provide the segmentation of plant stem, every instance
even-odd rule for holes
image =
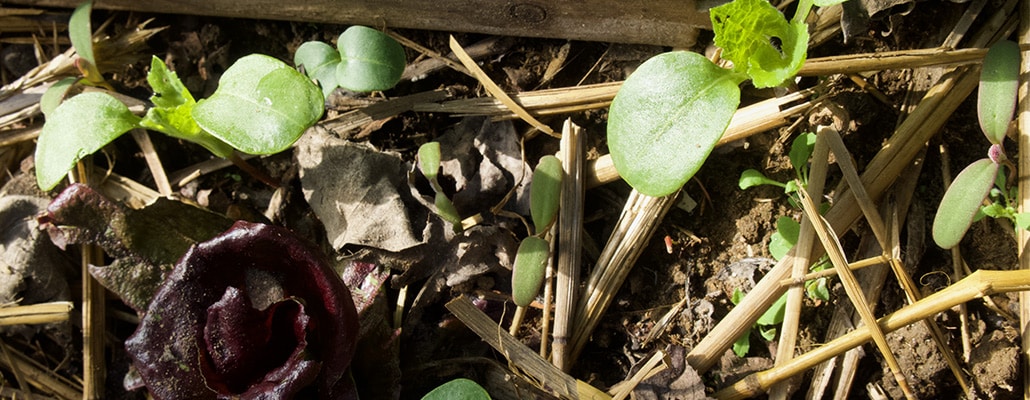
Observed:
[[[276,189],[280,187],[281,183],[277,181],[266,172],[252,165],[245,160],[235,151],[228,159],[236,166],[245,172],[269,186]]]

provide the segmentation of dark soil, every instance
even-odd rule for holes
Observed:
[[[746,291],[766,271],[759,267],[749,279],[727,281],[731,268],[753,268],[770,255],[767,247],[779,216],[801,217],[779,188],[766,186],[741,191],[736,184],[741,171],[752,167],[781,182],[794,177],[787,153],[794,135],[810,128],[807,119],[797,125],[763,133],[719,148],[681,194],[697,203],[695,207],[676,207],[665,217],[572,371],[572,375],[603,390],[623,380],[655,350],[675,347],[692,348],[733,306],[729,299],[736,287]],[[291,61],[293,51],[306,40],[333,41],[345,26],[164,15],[98,12],[98,18],[113,17],[115,27],[152,17],[151,26],[168,26],[148,43],[153,53],[166,60],[198,98],[212,94],[219,76],[235,59],[256,52]],[[508,365],[502,356],[484,345],[442,307],[447,300],[463,293],[489,293],[502,300],[508,291],[506,278],[490,276],[444,290],[436,300],[413,311],[399,338],[401,355],[396,360],[385,354],[383,362],[403,372],[396,381],[386,378],[379,385],[401,385],[397,388],[372,388],[376,374],[356,373],[359,388],[370,398],[390,397],[415,398],[456,375],[481,378]],[[929,229],[941,192],[939,145],[950,148],[952,174],[979,157],[988,146],[977,125],[975,99],[972,95],[950,118],[942,133],[929,144],[902,239],[907,266],[924,295],[951,284],[951,256],[929,239]],[[547,83],[542,74],[566,40],[512,38],[509,49],[482,62],[490,77],[511,92],[622,80],[639,63],[665,48],[572,41],[565,67]],[[926,73],[922,71],[888,71],[865,77],[891,100],[886,105],[842,76],[827,77],[826,99],[840,106],[850,118],[842,134],[861,171],[892,133],[910,88]],[[1020,398],[1018,323],[1004,318],[980,301],[968,305],[973,350],[962,366],[978,397],[999,399]],[[810,57],[934,47],[964,8],[961,4],[920,2],[908,13],[872,22],[867,32],[844,44],[839,37],[811,50]],[[203,177],[179,190],[180,197],[236,219],[262,219],[273,190],[232,167]],[[890,345],[920,398],[951,398],[961,391],[922,323],[889,334]],[[420,144],[439,137],[460,120],[449,115],[409,112],[366,130],[362,139],[380,150],[398,152],[409,162]],[[1016,248],[1010,228],[988,219],[974,224],[961,247],[970,269],[1006,270],[1016,268]],[[281,223],[329,249],[323,227],[305,202],[290,153],[255,161],[274,176],[285,178],[290,188]],[[585,207],[587,240],[597,249],[604,245],[630,188],[619,181],[589,190]],[[775,345],[752,334],[752,352],[743,360],[728,352],[721,367],[701,376],[709,394],[752,372],[771,367]],[[824,331],[837,307],[850,302],[837,279],[831,279],[829,301],[806,300],[799,341],[802,352],[828,340]],[[416,82],[404,82],[381,96],[391,98],[443,87],[458,97],[486,96],[473,78],[444,69]],[[876,347],[867,344],[851,393],[859,399],[878,386],[889,398],[903,398]],[[176,171],[209,158],[202,148],[152,134],[167,171]],[[119,344],[133,331],[132,323],[115,321],[110,336],[110,392],[126,398],[143,398],[141,393],[125,393],[119,388],[126,363]],[[154,184],[133,142],[123,138],[110,150],[118,173],[150,186]],[[140,99],[150,96],[144,77],[150,61],[146,58],[112,74],[116,89]],[[586,128],[591,156],[606,154],[604,109],[567,116]],[[75,344],[49,355],[50,365],[62,375],[80,375]],[[439,52],[447,53],[447,32],[399,30],[402,35]],[[878,310],[881,315],[904,306],[904,296],[892,277],[887,279]],[[956,355],[962,356],[956,309],[936,317]],[[685,296],[689,301],[658,339],[644,344],[644,338],[663,315]],[[541,136],[525,142],[528,160],[555,151],[557,141]],[[539,344],[539,314],[532,311],[519,337],[529,345]],[[848,257],[853,257],[865,228],[861,225],[841,235]],[[1017,316],[1016,296],[998,296],[993,302]],[[839,169],[833,164],[827,193],[831,200],[841,179]],[[798,389],[793,398],[802,398],[812,377],[810,372],[794,382]],[[382,307],[393,308],[400,288],[389,287]],[[487,308],[496,318],[511,315],[496,300]],[[347,95],[340,103],[362,104],[379,98]],[[425,276],[409,287],[408,306],[427,280]],[[461,43],[474,43],[485,36],[455,33]],[[745,87],[745,103],[768,94]],[[25,176],[18,159],[8,168],[14,176]],[[364,249],[347,247],[338,256],[361,254]],[[597,252],[587,252],[584,269],[589,269]],[[330,116],[348,110],[346,105],[330,111]],[[816,80],[805,78],[800,86],[812,86]],[[560,118],[544,119],[557,128]],[[665,236],[672,240],[671,252],[666,249]],[[112,309],[128,310],[112,300]],[[660,392],[659,398],[673,398],[670,392]],[[517,133],[528,128],[516,122]]]

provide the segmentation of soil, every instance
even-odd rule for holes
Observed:
[[[684,200],[663,219],[570,374],[602,390],[623,381],[658,348],[678,355],[680,375],[647,382],[650,391],[639,398],[689,398],[683,388],[682,351],[691,349],[734,306],[730,299],[735,288],[747,292],[772,264],[768,247],[778,216],[801,217],[779,187],[765,186],[742,190],[736,185],[741,172],[752,167],[781,182],[794,178],[788,155],[793,136],[811,127],[806,117],[794,124],[719,147],[681,193]],[[434,300],[411,305],[416,292],[433,281],[428,274],[412,278],[408,295],[409,317],[399,338],[400,355],[365,354],[382,361],[389,376],[355,372],[359,388],[366,398],[417,398],[445,380],[464,375],[482,381],[492,371],[504,371],[507,362],[447,313],[442,304],[460,294],[491,294],[486,311],[496,318],[509,318],[511,310],[502,307],[509,280],[493,269],[464,283],[444,288]],[[217,86],[218,76],[243,54],[264,53],[287,61],[302,42],[312,40],[331,42],[346,26],[182,16],[98,12],[97,18],[113,17],[113,30],[153,17],[150,26],[168,26],[148,42],[151,52],[166,60],[198,98],[209,96]],[[491,77],[509,92],[623,80],[643,60],[666,49],[651,46],[621,45],[546,39],[508,38],[508,49],[481,62]],[[949,146],[952,173],[981,156],[988,144],[977,126],[975,96],[970,96],[948,121],[928,147],[902,237],[907,268],[924,296],[953,283],[950,253],[935,246],[928,234],[941,193],[939,144]],[[861,171],[893,131],[911,87],[925,87],[921,80],[929,71],[887,71],[864,77],[891,101],[885,105],[845,76],[825,77],[825,99],[838,105],[848,117],[842,134]],[[1006,399],[1021,397],[1018,324],[980,300],[967,304],[972,349],[961,365],[977,398]],[[838,37],[811,50],[810,57],[935,47],[965,6],[937,1],[915,3],[911,11],[872,21],[866,32],[845,43]],[[178,190],[179,197],[235,219],[263,219],[274,190],[233,167],[203,176]],[[962,391],[923,324],[914,324],[887,335],[889,343],[918,398],[950,398]],[[460,119],[445,114],[408,112],[353,132],[336,133],[412,161],[418,145],[445,135]],[[370,256],[360,245],[333,250],[322,223],[305,201],[291,153],[255,159],[255,164],[287,182],[288,191],[279,222],[340,256]],[[1016,268],[1016,249],[1010,227],[990,219],[975,223],[960,248],[970,269],[1008,270]],[[378,95],[338,94],[329,117],[369,103],[443,87],[455,97],[486,96],[473,78],[445,69]],[[590,266],[609,235],[630,188],[617,181],[588,191],[585,209],[588,248],[585,265]],[[699,376],[707,394],[772,365],[776,345],[752,333],[750,353],[743,359],[728,351],[717,368]],[[833,313],[851,303],[838,280],[829,280],[829,301],[806,299],[799,336],[799,353],[821,345]],[[866,344],[850,395],[862,399],[880,391],[890,398],[904,398],[876,346]],[[65,376],[81,376],[79,346],[64,339],[41,339],[23,332],[16,342],[46,354],[52,369]],[[134,329],[133,323],[116,320],[111,323],[108,392],[112,398],[143,398],[142,393],[122,390],[122,376],[127,366],[120,344]],[[177,171],[211,157],[201,149],[160,135],[151,135],[167,171]],[[153,182],[133,142],[121,139],[108,150],[116,159],[114,171],[152,187]],[[113,73],[111,81],[116,90],[141,99],[150,95],[144,78],[150,59],[144,58]],[[606,153],[604,109],[568,115],[586,130],[592,157]],[[952,351],[963,359],[957,308],[936,316]],[[399,34],[438,52],[447,53],[447,32],[399,30]],[[887,278],[877,311],[880,316],[903,306],[905,297],[892,278]],[[531,162],[556,149],[557,141],[542,136],[526,141],[525,155]],[[532,347],[540,343],[539,311],[532,311],[518,337]],[[10,162],[7,194],[32,171],[20,156]],[[644,340],[663,315],[686,297],[682,310],[655,340]],[[856,257],[865,224],[840,235],[849,257]],[[563,69],[546,81],[543,75],[565,44],[570,49]],[[1001,295],[992,302],[1010,315],[1018,315],[1016,296]],[[793,381],[794,398],[803,398],[813,377],[811,371]],[[392,309],[401,289],[393,281],[379,307]],[[832,164],[827,195],[831,202],[841,177],[838,166]],[[768,92],[744,87],[745,104],[768,96]],[[474,34],[454,34],[461,43],[474,43],[486,37]],[[518,394],[494,393],[495,397],[544,396],[528,388]],[[112,310],[130,311],[113,298]],[[712,38],[702,33],[697,51]],[[799,86],[813,86],[817,80],[806,77]],[[523,123],[514,123],[516,133],[528,130]],[[6,387],[15,377],[5,370]],[[558,127],[558,117],[544,121]]]

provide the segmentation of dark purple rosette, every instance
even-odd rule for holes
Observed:
[[[240,221],[224,233],[190,248],[182,257],[154,296],[137,330],[126,342],[126,347],[143,382],[155,399],[204,399],[227,398],[251,399],[312,398],[334,399],[342,397],[354,386],[346,372],[354,353],[358,330],[358,317],[349,291],[318,250],[284,228]]]

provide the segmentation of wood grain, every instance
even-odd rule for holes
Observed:
[[[699,11],[696,0],[568,0],[564,1],[454,0],[318,0],[298,2],[275,0],[149,0],[97,0],[94,7],[102,9],[299,21],[346,24],[360,24],[381,28],[410,28],[462,32],[471,32],[512,36],[543,37],[610,42],[637,43],[685,47],[693,45],[698,29],[710,27],[707,10]],[[4,0],[0,3],[47,7],[72,8],[82,0]]]

